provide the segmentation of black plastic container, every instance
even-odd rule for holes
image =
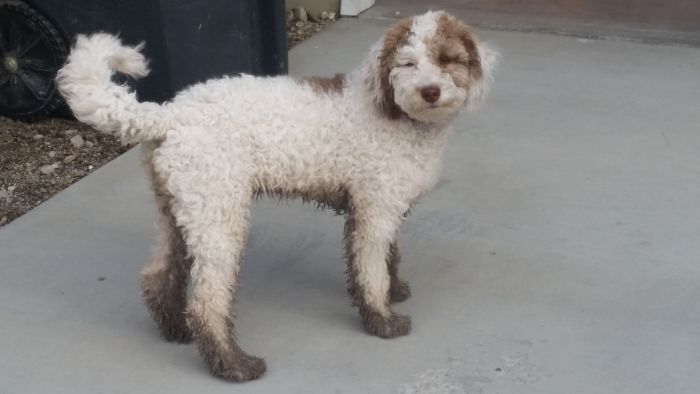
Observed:
[[[102,31],[118,34],[128,45],[146,41],[145,55],[150,59],[151,75],[133,84],[142,100],[162,102],[169,99],[183,87],[217,76],[244,73],[259,75],[283,74],[287,72],[287,60],[285,4],[284,0],[72,0],[25,0],[26,7],[44,17],[49,29],[54,29],[60,37],[56,40],[48,40],[46,45],[66,46],[55,57],[63,56],[76,34]],[[22,114],[2,113],[22,120]],[[40,23],[29,23],[39,29],[47,29]],[[24,98],[31,101],[32,95],[25,93]],[[25,116],[26,120],[39,116]],[[6,112],[0,104],[0,111]]]

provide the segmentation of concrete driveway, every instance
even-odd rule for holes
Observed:
[[[155,208],[135,151],[130,151],[0,231],[0,393],[8,393],[500,393],[696,393],[700,384],[700,131],[700,49],[493,30],[480,32],[504,53],[492,96],[481,112],[462,115],[447,153],[443,179],[406,223],[401,235],[404,257],[403,276],[412,283],[414,296],[396,309],[413,316],[414,330],[410,336],[386,341],[365,334],[345,292],[341,243],[342,219],[300,204],[263,201],[254,207],[251,237],[241,280],[237,326],[242,347],[267,359],[268,371],[261,380],[239,386],[209,377],[194,347],[163,342],[139,299],[138,273],[153,244]],[[352,68],[392,19],[370,13],[360,19],[345,19],[291,51],[292,74],[330,74]],[[469,21],[468,11],[453,10]]]

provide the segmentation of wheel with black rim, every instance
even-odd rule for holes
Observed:
[[[65,60],[68,50],[66,41],[53,24],[37,11],[22,3],[0,4],[0,87],[0,114],[17,120],[30,121],[40,119],[50,114],[63,103],[56,87],[55,80],[56,73]]]

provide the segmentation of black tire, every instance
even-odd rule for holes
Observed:
[[[23,121],[33,121],[46,117],[62,105],[63,101],[56,87],[55,80],[56,73],[65,61],[68,51],[68,46],[63,36],[50,21],[34,9],[23,3],[0,4],[0,115]]]

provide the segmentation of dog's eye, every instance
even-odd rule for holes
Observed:
[[[403,63],[399,64],[399,67],[415,67],[415,63],[411,62],[405,62],[407,63]]]

